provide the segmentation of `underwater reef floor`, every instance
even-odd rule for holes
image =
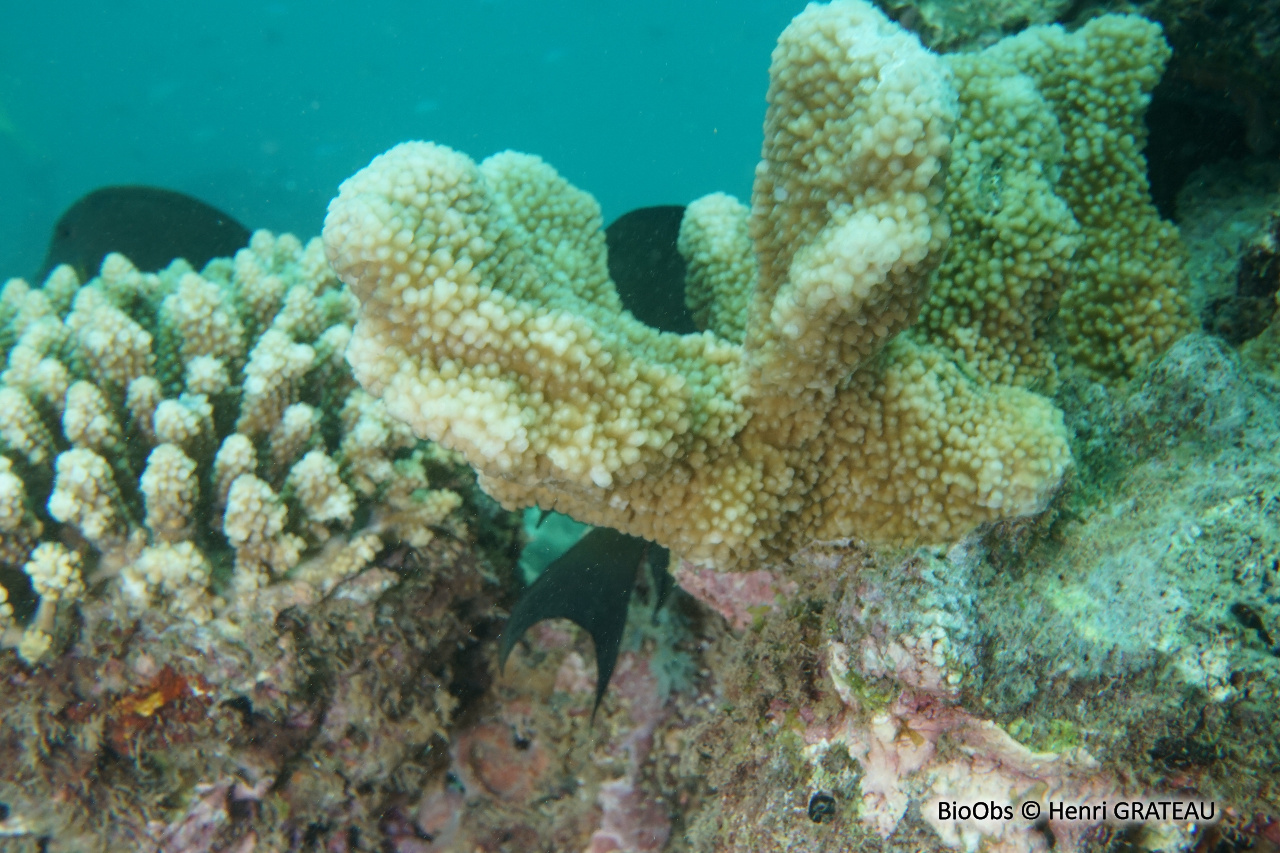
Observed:
[[[851,542],[818,544],[737,584],[705,593],[711,608],[682,592],[655,617],[646,595],[637,596],[614,683],[593,723],[593,657],[585,634],[556,622],[537,628],[497,676],[498,633],[514,590],[510,575],[517,525],[459,482],[474,522],[419,548],[388,552],[324,594],[303,582],[267,586],[273,619],[248,622],[238,635],[150,615],[126,619],[109,599],[83,600],[65,652],[37,669],[0,657],[2,850],[739,850],[1048,849],[1111,850],[1269,849],[1280,792],[1280,659],[1276,651],[1280,499],[1280,386],[1213,337],[1195,334],[1182,339],[1126,393],[1081,378],[1065,381],[1059,397],[1073,427],[1079,471],[1043,516],[988,527],[954,546],[888,554]],[[939,821],[939,802],[1171,798],[1216,804],[1216,824]],[[1195,847],[1211,835],[1240,846]]]

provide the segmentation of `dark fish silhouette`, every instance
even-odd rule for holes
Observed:
[[[608,270],[625,307],[646,325],[666,331],[685,334],[699,331],[685,302],[685,263],[677,248],[679,230],[685,207],[677,205],[665,205],[637,209],[624,214],[604,229],[608,251]]]
[[[654,594],[654,603],[653,622],[657,624],[657,614],[675,587],[675,580],[668,570],[670,555],[668,549],[654,545],[649,552],[649,563]]]
[[[660,605],[674,583],[666,569],[668,556],[666,550],[647,541],[606,527],[597,527],[588,532],[571,548],[547,566],[537,580],[527,588],[513,608],[500,642],[500,668],[504,668],[509,654],[526,631],[535,624],[546,619],[566,618],[589,633],[595,649],[597,672],[596,694],[593,717],[605,693],[615,666],[626,622],[629,602],[640,564],[653,551],[650,562],[656,592],[655,601]]]
[[[118,252],[129,258],[139,270],[153,272],[164,268],[177,257],[185,258],[197,271],[213,258],[233,255],[248,244],[251,232],[226,214],[197,199],[174,191],[144,186],[116,186],[97,189],[84,196],[67,209],[55,225],[43,268],[34,281],[42,282],[53,269],[61,264],[71,264],[82,282],[98,274],[103,259],[108,253]]]

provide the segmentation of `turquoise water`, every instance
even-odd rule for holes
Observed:
[[[339,182],[391,145],[407,139],[433,139],[465,151],[477,160],[505,147],[537,153],[600,200],[607,220],[643,204],[680,203],[718,189],[746,197],[759,150],[769,56],[778,33],[804,3],[797,1],[595,3],[585,0],[532,3],[479,0],[448,2],[296,3],[236,0],[212,5],[144,1],[111,3],[7,4],[0,42],[0,277],[31,274],[42,260],[52,222],[77,198],[103,184],[146,183],[191,193],[230,213],[247,226],[314,236]]]

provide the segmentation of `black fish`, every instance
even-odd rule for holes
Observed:
[[[197,271],[213,258],[233,255],[248,244],[251,232],[228,215],[197,199],[174,191],[144,186],[117,186],[97,189],[84,196],[66,210],[55,226],[43,268],[34,281],[41,283],[56,266],[69,263],[83,282],[99,273],[103,258],[109,253],[118,252],[128,257],[139,270],[153,272],[164,268],[176,258],[185,258]]]
[[[650,575],[654,593],[654,604],[653,623],[657,624],[657,614],[675,587],[675,580],[668,570],[670,555],[668,549],[655,545],[650,551],[649,558]]]
[[[677,248],[678,235],[685,208],[678,205],[665,205],[637,209],[624,214],[604,229],[608,251],[608,270],[625,308],[647,325],[665,331],[685,334],[699,331],[685,302],[685,263]]]
[[[500,667],[504,668],[510,652],[528,629],[544,619],[566,618],[591,634],[595,650],[597,669],[596,695],[593,716],[603,697],[615,666],[626,622],[629,600],[636,581],[637,570],[652,548],[661,551],[650,563],[661,599],[672,584],[666,570],[666,551],[641,538],[631,536],[607,527],[596,527],[583,536],[575,545],[551,563],[521,597],[513,608],[500,643]]]

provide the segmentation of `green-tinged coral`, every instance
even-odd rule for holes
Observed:
[[[1194,325],[1185,297],[1186,281],[1184,250],[1174,225],[1161,219],[1151,201],[1142,150],[1147,138],[1142,116],[1170,53],[1157,25],[1136,16],[1102,16],[1071,35],[1057,27],[1033,30],[1001,43],[997,50],[1034,81],[1057,116],[1067,154],[1057,188],[1080,225],[1082,242],[1073,259],[1073,275],[1060,303],[1059,316],[1070,357],[1087,370],[1102,378],[1132,377]]]
[[[1065,359],[1101,379],[1130,378],[1194,324],[1185,297],[1187,288],[1183,248],[1172,225],[1161,220],[1150,200],[1143,149],[1146,133],[1142,117],[1169,52],[1156,25],[1135,16],[1104,16],[1071,34],[1058,27],[1035,27],[980,52],[946,57],[961,103],[945,204],[952,224],[952,241],[915,332],[954,352],[991,381],[1053,389],[1059,363]]]
[[[690,560],[740,567],[818,536],[860,535],[886,541],[949,539],[984,521],[1038,511],[1070,463],[1061,416],[1043,397],[988,381],[931,344],[895,337],[914,322],[950,233],[942,196],[957,99],[941,61],[868,4],[852,1],[810,6],[783,32],[773,58],[764,148],[749,210],[721,196],[691,204],[679,242],[690,264],[690,303],[709,331],[685,336],[659,333],[623,313],[607,273],[598,205],[535,157],[504,152],[479,164],[442,146],[414,142],[392,149],[344,184],[325,221],[327,255],[363,304],[348,356],[361,383],[418,434],[460,451],[478,470],[482,486],[509,508],[534,504],[657,541]]]
[[[914,333],[952,351],[990,381],[1051,388],[1056,372],[1056,360],[1047,334],[1060,297],[1069,279],[1072,258],[1080,244],[1079,227],[1066,203],[1055,192],[1064,154],[1063,138],[1052,111],[1031,79],[990,51],[947,57],[961,104],[948,179],[946,203],[953,231],[948,253],[933,279],[930,295]]]
[[[234,598],[292,572],[325,588],[367,564],[386,543],[403,540],[420,546],[460,500],[455,493],[430,489],[425,469],[433,448],[417,448],[413,436],[355,384],[342,358],[356,310],[352,296],[329,271],[318,240],[304,246],[296,238],[258,232],[248,248],[197,273],[180,260],[158,274],[142,274],[120,255],[107,256],[100,275],[82,286],[68,266],[55,270],[41,288],[14,278],[0,291],[0,338],[7,342],[0,393],[0,557],[6,569],[25,571],[32,591],[7,589],[7,599],[34,594],[40,604],[25,626],[0,611],[6,645],[16,645],[27,661],[38,660],[51,644],[57,603],[82,596],[86,579],[115,575],[110,591],[132,612],[165,607],[178,619],[201,621],[234,614]]]

